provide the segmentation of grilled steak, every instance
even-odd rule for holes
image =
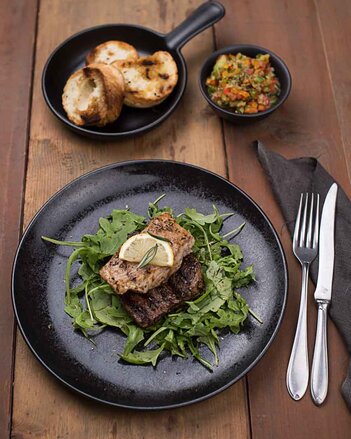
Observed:
[[[179,307],[186,301],[191,300],[200,295],[204,288],[204,281],[202,275],[200,263],[192,253],[184,258],[183,262],[179,270],[171,276],[168,282],[150,290],[147,294],[141,294],[133,292],[128,292],[121,297],[121,302],[126,310],[139,326],[144,328],[154,324],[173,310]]]
[[[158,236],[163,237],[169,240],[174,254],[174,263],[172,267],[160,267],[149,265],[144,268],[137,268],[138,263],[124,261],[120,259],[117,252],[100,271],[101,276],[111,287],[117,294],[123,294],[129,291],[135,291],[140,293],[144,293],[164,283],[181,265],[184,257],[190,253],[194,243],[194,239],[191,234],[178,224],[172,216],[168,213],[164,213],[151,220],[147,227],[143,231],[143,233],[150,232]]]
[[[177,296],[185,301],[190,300],[196,297],[203,290],[204,286],[204,282],[201,269],[201,265],[193,253],[192,253],[185,257],[180,269],[171,276],[168,282],[170,286],[177,294]]]

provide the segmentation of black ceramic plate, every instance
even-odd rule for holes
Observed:
[[[175,162],[149,160],[119,163],[102,168],[81,177],[69,184],[49,200],[37,214],[25,232],[18,249],[14,263],[12,293],[15,312],[21,332],[33,353],[50,372],[71,388],[90,398],[113,405],[139,409],[160,409],[190,404],[215,394],[237,381],[260,359],[272,341],[279,327],[285,306],[287,290],[287,268],[282,248],[276,233],[262,210],[241,190],[221,177],[200,168]],[[156,366],[133,366],[120,361],[117,353],[122,351],[125,337],[115,330],[106,330],[95,338],[97,347],[72,329],[70,319],[63,310],[65,263],[72,249],[55,246],[41,240],[41,235],[70,240],[79,240],[83,234],[95,232],[99,217],[108,215],[112,209],[129,206],[131,210],[144,215],[149,203],[163,193],[167,194],[166,202],[178,212],[189,206],[204,212],[211,212],[213,203],[223,212],[233,211],[237,214],[225,222],[224,233],[244,221],[247,225],[237,239],[245,255],[245,264],[254,263],[258,283],[240,291],[263,321],[263,326],[250,317],[240,335],[223,334],[221,338],[220,363],[212,373],[192,359],[173,359],[165,354]]]

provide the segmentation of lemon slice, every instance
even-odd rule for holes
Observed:
[[[165,267],[169,267],[173,266],[174,260],[174,254],[171,245],[167,242],[153,237],[146,233],[140,233],[129,238],[122,246],[120,250],[119,257],[121,259],[130,262],[141,262],[147,253],[150,251],[154,256],[149,262],[150,265]],[[156,251],[151,251],[157,244]]]

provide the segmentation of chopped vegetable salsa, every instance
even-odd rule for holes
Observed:
[[[207,78],[206,83],[209,95],[212,101],[223,108],[232,109],[237,113],[242,114],[252,114],[267,110],[273,106],[277,101],[280,93],[280,83],[274,72],[274,68],[270,65],[270,58],[269,54],[257,54],[255,59],[239,53],[235,54],[223,54],[218,57],[212,71],[211,76]]]

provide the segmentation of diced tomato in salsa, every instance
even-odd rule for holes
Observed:
[[[267,110],[277,102],[280,92],[280,83],[274,72],[274,68],[271,66],[268,54],[258,54],[255,59],[238,53],[220,55],[217,59],[210,76],[206,81],[208,92],[213,102],[225,108],[233,109],[236,113],[242,113],[251,114]]]

